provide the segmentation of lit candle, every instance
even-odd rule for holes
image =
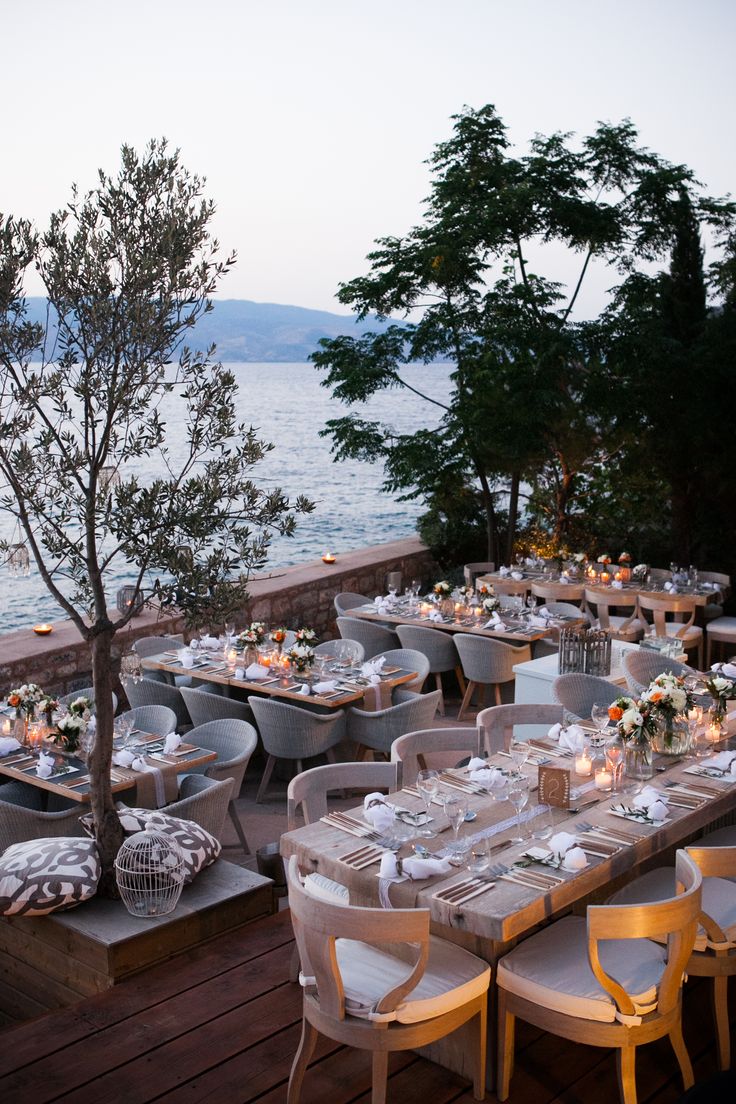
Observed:
[[[46,623],[42,623],[34,626],[33,629],[34,633],[40,636],[49,635],[53,630],[53,625]]]
[[[575,758],[575,770],[577,774],[584,776],[589,776],[592,772],[592,759],[586,748]]]
[[[708,727],[707,732],[707,738],[710,743],[718,743],[721,739],[721,725],[717,722],[711,722]]]
[[[433,608],[432,604],[424,602],[420,604],[420,609],[422,613],[429,613]]]
[[[614,573],[614,580],[618,581],[622,581],[622,574],[619,570]]]
[[[610,582],[610,574],[607,570],[600,573],[600,579],[601,583],[605,585]]]
[[[227,652],[227,661],[229,664],[234,666],[237,660],[238,656],[237,650],[234,648],[230,648]]]
[[[5,735],[11,735],[13,730],[13,723],[10,718],[3,718],[0,722],[0,734]]]
[[[604,791],[612,789],[613,780],[611,772],[604,768],[595,770],[595,788]]]
[[[325,564],[333,564],[336,562],[336,558],[334,554],[329,551],[327,551],[322,555],[322,559]]]
[[[39,747],[42,743],[45,732],[45,726],[38,722],[31,722],[28,724],[27,739],[28,746],[33,747]]]
[[[482,607],[478,606],[477,605],[474,609],[474,613],[476,617],[480,617],[481,616],[483,612]]]

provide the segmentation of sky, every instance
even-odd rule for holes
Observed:
[[[150,138],[166,136],[189,169],[207,178],[207,193],[217,204],[215,230],[225,252],[236,249],[239,263],[223,284],[220,295],[345,312],[334,298],[339,284],[367,271],[366,255],[376,237],[402,234],[419,221],[430,178],[425,162],[436,143],[449,137],[453,113],[494,102],[520,154],[534,134],[564,130],[587,135],[598,122],[632,118],[644,143],[671,161],[688,163],[712,195],[736,190],[736,154],[732,137],[735,102],[736,3],[731,0],[372,0],[34,0],[0,0],[3,103],[0,211],[30,218],[40,226],[69,198],[72,181],[84,189],[94,185],[98,166],[114,172],[123,142],[141,149]],[[609,270],[595,269],[580,302],[581,316],[598,313],[614,278]],[[552,278],[574,279],[568,259],[561,257]],[[29,295],[43,290],[30,280]]]

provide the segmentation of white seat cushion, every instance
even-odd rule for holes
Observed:
[[[703,630],[698,626],[693,625],[686,629],[684,634],[679,638],[685,641],[690,641],[699,640],[703,634]],[[665,628],[667,637],[677,637],[683,627],[682,623],[674,622],[667,622]]]
[[[350,905],[348,887],[322,874],[315,872],[306,876],[303,883],[306,893],[312,898],[336,905]]]
[[[649,627],[636,617],[623,631],[623,635],[627,638],[640,638]],[[611,615],[609,618],[610,627],[614,630],[616,634],[621,634],[622,630],[622,626],[626,624],[630,618],[618,615]]]
[[[706,627],[706,631],[712,636],[722,635],[725,638],[736,640],[736,617],[725,616],[713,619]]]
[[[582,917],[569,916],[563,918],[523,942],[497,963],[497,985],[526,1000],[569,1016],[597,1022],[630,1021],[630,1017],[619,1015],[614,1001],[596,980],[588,961],[586,920]],[[639,1017],[654,1010],[657,1002],[657,987],[665,967],[665,948],[647,939],[599,941],[600,962],[606,972],[620,983],[630,996]]]
[[[736,938],[736,886],[731,880],[707,876],[702,883],[702,910],[719,925],[732,947]],[[611,904],[631,904],[663,900],[676,896],[675,868],[671,867],[662,867],[650,871],[625,886],[609,899]],[[705,951],[709,945],[704,929],[699,925],[694,946],[695,951]]]
[[[415,1023],[432,1019],[466,1003],[487,990],[490,982],[490,965],[469,952],[438,937],[430,937],[429,959],[424,973],[418,984],[406,997],[394,1012],[382,1014],[373,1011],[378,1000],[408,975],[411,965],[379,948],[359,941],[340,939],[336,940],[336,954],[345,992],[346,1012],[355,1016],[381,1022]]]

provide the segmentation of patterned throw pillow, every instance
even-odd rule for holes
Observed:
[[[38,916],[73,907],[95,895],[101,872],[101,866],[96,845],[92,840],[76,837],[54,837],[37,839],[12,845],[0,857],[0,915]]]
[[[221,852],[221,843],[197,823],[167,815],[164,811],[139,808],[129,808],[118,804],[117,809],[121,823],[126,834],[144,830],[148,824],[153,830],[166,836],[175,842],[181,851],[185,869],[185,884],[190,883],[198,872],[216,860]]]

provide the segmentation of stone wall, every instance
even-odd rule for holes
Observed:
[[[341,591],[357,592],[371,597],[386,592],[386,574],[401,570],[405,584],[418,577],[427,585],[434,579],[436,571],[428,551],[416,537],[339,555],[336,564],[326,566],[320,560],[255,576],[249,587],[251,600],[241,617],[235,619],[238,627],[253,619],[291,627],[312,626],[322,640],[337,636],[333,598]],[[47,637],[37,637],[30,628],[0,635],[0,696],[4,696],[11,687],[34,681],[46,689],[60,694],[75,691],[91,684],[91,660],[89,647],[69,620],[55,623],[53,632]],[[175,612],[164,613],[146,607],[131,623],[128,631],[116,636],[114,650],[116,660],[138,637],[185,633],[184,620]]]

